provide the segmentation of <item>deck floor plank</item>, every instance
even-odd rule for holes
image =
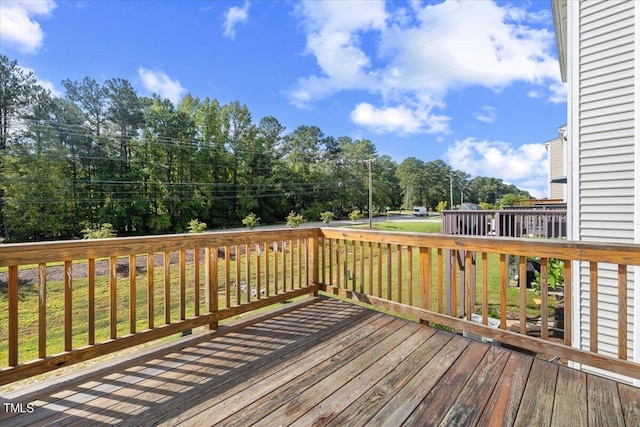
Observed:
[[[625,421],[627,426],[640,426],[640,396],[638,396],[638,388],[633,387],[625,384],[618,383],[618,391],[621,399],[621,403],[624,414]]]
[[[323,350],[325,359],[319,363],[327,364],[326,360],[345,352],[351,351],[354,342],[364,343],[370,335],[390,324],[392,319],[381,315],[368,323],[364,323],[356,330],[352,329],[334,337],[323,346],[304,348],[299,352],[291,352],[285,357],[265,365],[267,369],[263,370],[248,378],[234,384],[225,390],[217,390],[217,402],[212,405],[206,395],[206,390],[203,390],[201,401],[181,402],[180,406],[172,408],[174,415],[166,421],[163,425],[196,425],[204,420],[216,423],[249,405],[253,400],[269,393],[281,386],[295,380],[318,366],[318,352]],[[251,396],[251,400],[246,399],[247,394]],[[283,367],[283,364],[291,367]]]
[[[462,389],[477,368],[490,347],[477,342],[471,342],[469,345],[438,383],[420,403],[402,425],[407,426],[413,426],[438,425],[451,407],[454,399]]]
[[[74,394],[84,395],[84,384],[78,385],[73,392],[65,395],[64,400],[54,399],[55,403],[47,404],[42,409],[35,410],[29,422],[32,426],[44,425],[67,418],[66,423],[71,424],[75,421],[82,423],[87,416],[78,417],[74,415],[77,408],[83,415],[85,410],[93,410],[92,415],[96,422],[116,418],[121,418],[140,406],[136,403],[145,404],[144,400],[135,401],[134,396],[147,392],[157,394],[164,393],[157,385],[158,376],[166,370],[165,365],[173,362],[171,353],[162,355],[162,359],[171,358],[167,361],[159,360],[148,360],[141,364],[125,371],[125,375],[108,382],[120,384],[119,390],[111,395],[103,395],[108,399],[118,398],[119,411],[114,411],[114,406],[100,400],[80,408],[82,400],[75,398]],[[260,333],[259,346],[266,339],[280,340],[287,334],[298,334],[302,326],[321,328],[323,323],[332,326],[331,318],[342,327],[348,327],[355,317],[367,315],[366,310],[346,303],[336,304],[320,303],[313,306],[283,314],[277,324],[271,319],[266,320]],[[241,364],[246,348],[234,352],[227,358],[221,352],[232,351],[235,346],[250,345],[256,334],[252,334],[246,339],[235,338],[236,333],[232,332],[223,336],[195,343],[196,348],[190,347],[182,349],[180,355],[185,359],[190,359],[189,354],[194,352],[202,354],[205,364],[200,366],[188,365],[188,372],[179,379],[173,378],[169,384],[170,388],[180,390],[190,386],[197,380],[204,381],[217,373],[223,372],[228,362]],[[59,411],[46,418],[50,406],[55,405],[52,409],[59,408],[61,402],[69,409],[65,412]],[[315,336],[307,331],[307,338],[301,341],[315,345],[322,336]],[[94,378],[99,382],[104,378]],[[147,406],[154,400],[146,402]],[[271,324],[278,325],[274,329]],[[129,377],[129,381],[122,380]],[[319,320],[318,316],[326,321]]]
[[[514,425],[517,426],[527,427],[533,425],[542,427],[550,425],[552,417],[558,371],[558,365],[553,364],[537,359],[533,363],[533,364]]]
[[[424,368],[381,408],[378,412],[373,415],[369,421],[370,425],[400,425],[415,408],[419,405],[422,400],[438,383],[442,377],[469,345],[469,341],[457,336],[455,336]]]
[[[198,396],[197,390],[207,391],[212,388],[220,391],[225,384],[246,376],[255,370],[271,363],[279,357],[287,355],[304,345],[317,346],[317,340],[322,338],[323,334],[315,335],[325,327],[321,320],[319,329],[312,328],[313,324],[318,321],[317,316],[330,314],[323,311],[309,317],[284,317],[286,321],[279,320],[276,327],[272,327],[272,322],[267,322],[257,330],[250,328],[240,334],[232,334],[235,344],[223,350],[210,353],[206,347],[196,349],[201,353],[196,365],[200,366],[193,371],[175,371],[168,374],[156,388],[162,392],[158,395],[169,393],[176,397],[168,405],[157,405],[160,411],[148,411],[149,404],[163,402],[155,400],[154,392],[146,392],[142,397],[147,404],[138,408],[122,405],[117,410],[124,413],[138,415],[132,425],[151,423],[152,419],[157,419],[168,413],[175,413],[185,407],[180,398],[183,394],[189,397]],[[329,320],[326,325],[332,325],[342,316],[338,313],[332,313],[334,321]],[[183,383],[182,387],[174,387],[176,377]],[[136,414],[136,410],[145,410],[144,414]],[[125,424],[131,423],[129,419]]]
[[[440,423],[441,426],[463,426],[475,425],[478,421],[490,397],[506,363],[509,357],[509,351],[496,347],[490,347],[485,356],[473,373],[469,380],[455,400],[451,408]]]
[[[590,376],[587,381],[587,396],[588,422],[590,426],[606,427],[611,426],[611,427],[624,426],[625,422],[617,386],[614,382],[608,380],[597,376]]]
[[[587,409],[585,405],[587,392],[586,373],[575,370],[567,367],[561,366],[559,369],[555,395],[555,399],[553,411],[552,426],[562,427],[569,425],[585,426],[588,422],[587,417]]]
[[[352,401],[332,399],[323,401],[313,412],[317,413],[315,425],[341,426],[348,425],[365,425],[373,415],[377,412],[395,396],[399,394],[424,367],[428,363],[436,357],[445,345],[451,341],[454,335],[443,331],[438,331],[409,357],[397,366],[393,370],[377,383],[364,393]],[[332,420],[331,415],[336,416]]]
[[[218,331],[198,334],[135,353],[53,380],[0,396],[0,402],[33,403],[35,412],[21,414],[7,413],[0,408],[1,426],[103,425],[112,424],[136,426],[269,425],[359,426],[382,425],[505,425],[586,425],[597,426],[640,425],[640,389],[538,359],[509,349],[496,347],[331,298],[319,297],[287,306],[221,327]]]
[[[512,351],[487,405],[484,410],[482,416],[477,424],[484,427],[485,425],[510,427],[514,424],[522,399],[531,367],[534,359],[530,356]]]
[[[343,379],[345,375],[326,378],[322,381],[326,384],[324,388],[321,383],[306,392],[313,394],[313,399],[308,400],[312,405],[307,404],[309,411],[290,425],[298,427],[312,425],[316,426],[326,424],[333,416],[346,408],[351,402],[364,394],[375,384],[404,362],[410,359],[421,348],[427,344],[435,333],[433,329],[427,332],[426,328],[418,328],[415,333],[374,363],[365,369],[350,380],[351,372],[346,372],[346,383]],[[361,370],[362,366],[355,368]]]
[[[355,343],[354,347],[364,343],[360,351],[346,351],[325,367],[313,369],[296,380],[292,381],[257,400],[243,410],[224,420],[224,425],[231,427],[235,426],[242,427],[258,422],[264,425],[279,425],[284,420],[295,419],[307,410],[301,408],[307,408],[316,397],[316,393],[304,393],[312,387],[320,392],[331,388],[331,384],[339,377],[341,382],[348,378],[352,378],[358,373],[400,344],[416,332],[416,324],[410,325],[395,321],[386,328],[394,330],[380,331],[367,342]]]

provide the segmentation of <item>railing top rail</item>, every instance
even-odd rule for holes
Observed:
[[[462,215],[485,214],[513,214],[524,215],[528,214],[537,215],[560,215],[568,213],[566,209],[534,209],[529,207],[525,209],[515,209],[493,210],[447,210],[440,212],[444,215]]]
[[[577,260],[629,265],[640,265],[640,245],[630,244],[604,243],[595,243],[561,240],[553,240],[529,238],[488,237],[426,234],[415,233],[336,228],[321,228],[324,237],[328,238],[354,240],[377,243],[405,245],[460,250],[478,251],[492,253],[527,256],[534,255],[567,260]]]
[[[278,229],[267,229],[207,232],[203,233],[114,238],[106,239],[5,244],[0,245],[0,267],[15,265],[34,264],[59,261],[118,256],[187,249],[243,244],[260,243],[281,240],[297,239],[319,237],[320,233],[320,228],[280,228]]]

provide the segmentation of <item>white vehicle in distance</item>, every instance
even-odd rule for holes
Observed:
[[[413,215],[416,216],[421,217],[428,214],[427,208],[424,206],[417,206],[413,208]]]

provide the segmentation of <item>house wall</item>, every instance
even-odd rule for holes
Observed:
[[[640,105],[635,90],[638,56],[635,30],[638,20],[635,1],[568,1],[567,8],[568,56],[567,63],[569,107],[570,141],[569,207],[572,225],[569,237],[580,241],[604,242],[639,243],[636,221],[638,173],[635,166],[638,149],[638,130],[635,125],[636,105]],[[598,348],[601,353],[617,357],[617,265],[599,265],[598,286],[599,325],[598,334]],[[580,269],[573,287],[578,290],[574,303],[580,304],[574,318],[574,346],[589,349],[589,304],[589,265],[574,265]],[[639,301],[640,292],[636,291],[632,271],[628,284],[628,330],[630,359],[639,361],[636,339],[639,334],[636,320],[640,321],[634,301]]]
[[[565,147],[564,140],[560,137],[548,142],[549,172],[549,179],[551,180],[559,178],[566,177],[565,162],[565,157],[564,153]],[[566,185],[563,183],[553,183],[549,182],[549,192],[548,197],[551,199],[560,199],[566,202]]]

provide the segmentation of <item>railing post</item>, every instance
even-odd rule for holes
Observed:
[[[431,282],[432,274],[431,253],[429,249],[424,247],[420,247],[419,263],[420,299],[421,307],[426,310],[431,310]],[[420,323],[424,324],[428,324],[430,323],[420,318]]]
[[[65,260],[64,267],[65,271],[64,272],[64,347],[65,351],[71,351],[73,347],[73,330],[72,326],[73,314],[73,309],[72,305],[73,301],[72,291],[73,289],[72,260]],[[114,314],[114,319],[112,319],[114,329],[117,322]],[[112,301],[113,306],[115,306],[115,297]],[[116,338],[113,335],[112,338]],[[114,294],[115,290],[113,290]]]
[[[309,239],[308,238],[307,242],[309,246],[309,261],[311,265],[309,267],[311,274],[311,285],[318,285],[319,281],[319,241],[318,237],[313,237]],[[319,296],[317,291],[313,293],[313,296]]]
[[[8,312],[9,316],[8,323],[8,365],[13,367],[18,365],[18,330],[18,314],[19,286],[18,265],[13,265],[8,267]]]
[[[205,274],[207,286],[206,299],[209,314],[210,313],[218,312],[218,260],[217,258],[218,248],[206,248],[205,253],[206,260],[205,267]],[[209,324],[209,329],[213,330],[218,328],[218,322],[216,321]]]

